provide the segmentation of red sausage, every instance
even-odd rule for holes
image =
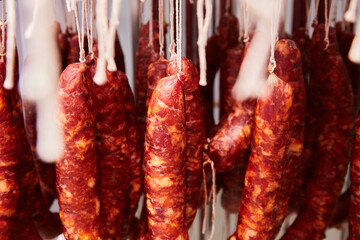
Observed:
[[[185,165],[186,133],[185,110],[185,104],[183,91],[177,75],[172,75],[161,80],[153,92],[149,105],[146,136],[144,164],[145,166],[145,178],[146,200],[148,220],[148,239],[184,239],[188,239],[187,226],[185,220]]]
[[[198,82],[199,82],[198,73],[194,64],[188,58],[182,58],[182,68],[180,74],[180,80],[185,98],[186,124],[186,216],[187,226],[189,229],[195,217],[199,199],[201,186],[202,174],[203,153],[205,140],[204,111],[203,111],[201,94]],[[169,76],[178,74],[177,63],[175,59],[169,62],[167,71]]]
[[[76,63],[70,65],[65,69],[60,78],[57,92],[60,105],[59,119],[63,131],[64,139],[64,150],[62,156],[56,163],[56,181],[59,201],[60,215],[64,228],[64,235],[66,239],[102,239],[102,233],[100,215],[100,201],[97,195],[96,187],[98,171],[96,159],[95,138],[95,113],[93,107],[93,84],[90,71],[85,63]]]

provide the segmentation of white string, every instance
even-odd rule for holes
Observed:
[[[5,1],[3,0],[2,3],[2,7],[1,5],[2,10],[1,17],[1,21],[2,37],[0,49],[0,56],[5,56],[5,16],[4,18],[5,12]]]
[[[164,0],[159,0],[159,10],[158,8],[159,14],[159,38],[160,52],[160,56],[163,57],[164,55]]]
[[[209,26],[210,26],[211,19],[213,8],[211,0],[203,0],[198,0],[197,5],[197,9],[198,31],[198,42],[197,42],[199,50],[200,72],[200,80],[199,84],[202,86],[206,86],[207,84],[206,73],[207,64],[206,66],[206,47],[208,35]],[[205,6],[206,10],[205,19],[204,18],[204,11],[203,13],[204,5],[204,1],[205,1]]]
[[[325,48],[326,50],[329,45],[329,31],[331,20],[333,5],[333,0],[330,0],[330,8],[328,12],[328,5],[327,0],[325,0],[325,35],[324,40],[325,44]]]
[[[140,0],[140,25],[143,25],[144,21],[144,15],[143,17],[144,13],[144,4],[145,0]]]
[[[278,31],[280,15],[281,10],[282,0],[275,0],[273,6],[273,15],[271,23],[270,35],[271,41],[271,53],[269,67],[269,72],[272,73],[273,73],[276,67],[275,52],[275,45],[278,40]]]
[[[315,0],[315,8],[314,13],[315,13],[313,21],[313,25],[317,25],[318,21],[318,14],[319,4],[320,0]]]
[[[172,0],[170,0],[170,43],[171,41],[169,48],[170,54],[172,59],[175,55],[176,54],[175,51],[176,44],[175,43],[175,33],[174,18],[174,14],[175,10],[174,5],[174,1]]]
[[[248,42],[249,40],[249,36],[248,32],[249,26],[249,15],[248,0],[243,0],[242,3],[242,10],[244,26],[244,35],[243,40],[244,42]]]
[[[8,20],[7,34],[6,49],[6,60],[7,58],[6,65],[6,77],[4,83],[4,87],[7,89],[12,89],[14,86],[14,72],[15,58],[16,46],[15,42],[16,24],[16,5],[15,0],[7,0]]]
[[[93,53],[93,44],[94,38],[93,40],[94,26],[94,11],[93,0],[90,0],[90,36],[89,36],[91,40],[90,42],[89,53]]]
[[[348,9],[344,15],[344,18],[347,22],[354,23],[356,19],[356,14],[357,10],[358,0],[351,0],[349,4],[349,5]]]
[[[116,64],[114,59],[115,55],[115,42],[117,30],[117,26],[119,25],[119,17],[122,0],[113,0],[112,5],[112,10],[111,14],[110,25],[109,25],[106,37],[107,42],[105,48],[105,57],[108,62],[107,69],[110,71],[116,71],[117,69]]]
[[[151,48],[153,48],[153,0],[150,0],[149,13],[150,18],[149,21],[149,41],[148,46]]]
[[[306,2],[305,1],[306,12],[306,16],[305,29],[305,33],[309,34],[308,33],[309,26],[309,20],[310,6],[310,2],[308,2],[312,0],[305,0]]]
[[[81,37],[81,41],[80,56],[79,61],[81,62],[85,62],[85,51],[84,46],[85,30],[85,1],[87,0],[82,0],[82,20]]]
[[[182,68],[181,60],[182,50],[182,31],[181,27],[182,18],[182,14],[181,10],[182,8],[180,3],[179,0],[176,0],[176,26],[177,34],[176,38],[177,48],[176,55],[177,53],[177,61],[178,71],[181,72]]]
[[[105,49],[105,37],[108,26],[108,20],[106,12],[107,12],[108,6],[105,1],[97,1],[95,11],[96,9],[96,26],[98,38],[98,45],[99,55],[97,63],[96,72],[96,73],[93,79],[94,81],[97,85],[101,85],[105,83],[106,81],[106,76],[105,72],[106,70]]]

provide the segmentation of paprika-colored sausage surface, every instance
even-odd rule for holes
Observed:
[[[353,96],[351,82],[347,74],[345,65],[340,54],[335,49],[326,49],[321,53],[316,69],[316,81],[313,83],[316,90],[317,97],[315,101],[318,105],[317,123],[318,133],[315,143],[314,156],[314,161],[310,177],[307,184],[305,201],[294,223],[288,230],[282,239],[323,239],[325,230],[329,223],[332,212],[344,182],[348,161],[349,148],[351,137],[351,130],[353,126]]]
[[[148,69],[147,80],[147,92],[146,107],[148,107],[149,102],[151,98],[152,93],[154,90],[159,81],[163,78],[167,76],[167,72],[166,72],[168,64],[168,60],[162,57],[160,57],[160,59],[153,63],[149,65]]]
[[[359,212],[360,208],[360,114],[358,113],[356,117],[355,126],[355,134],[354,139],[352,145],[352,150],[351,169],[350,174],[351,180],[350,191],[351,197],[349,211],[349,240],[354,240],[360,238],[360,216]]]
[[[187,226],[189,229],[195,217],[199,200],[201,186],[202,174],[203,153],[205,141],[205,135],[204,114],[200,89],[198,84],[199,80],[198,73],[195,66],[192,61],[186,58],[182,58],[182,65],[180,74],[180,82],[184,93],[185,99],[186,125],[186,216]],[[169,76],[178,74],[178,69],[176,60],[171,60],[167,70]]]
[[[59,201],[60,215],[64,228],[64,235],[66,239],[102,239],[102,233],[100,215],[100,201],[96,191],[96,187],[98,172],[96,159],[95,138],[95,113],[93,107],[93,84],[90,71],[85,63],[76,63],[70,65],[65,69],[60,78],[57,93],[60,105],[59,114],[59,119],[64,137],[64,148],[62,156],[56,163],[56,181]]]
[[[243,191],[239,213],[237,229],[237,238],[253,240],[258,239],[274,239],[273,234],[276,225],[275,221],[277,213],[277,205],[281,192],[282,177],[286,164],[286,156],[288,151],[289,143],[293,127],[293,120],[296,109],[294,106],[295,95],[298,79],[291,79],[286,73],[292,65],[290,59],[279,59],[276,68],[276,72],[269,75],[266,85],[266,89],[263,96],[258,99],[255,115],[255,127],[253,135],[251,153],[245,176],[245,186]],[[295,43],[288,40],[281,40],[276,43],[275,51],[282,51],[284,45],[294,51],[297,49]]]
[[[148,220],[148,239],[188,239],[187,227],[185,221],[185,195],[186,185],[185,181],[186,137],[185,106],[184,96],[180,82],[176,74],[161,80],[152,95],[149,105],[146,136],[144,164],[145,164],[145,180],[146,200]]]

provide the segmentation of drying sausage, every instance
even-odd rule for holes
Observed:
[[[203,111],[201,94],[199,86],[199,76],[196,68],[192,61],[186,58],[182,58],[181,63],[180,81],[184,92],[185,100],[186,122],[186,218],[187,226],[189,229],[196,215],[196,213],[200,194],[202,175],[203,152],[204,148],[205,140],[204,111]],[[171,60],[168,66],[167,72],[169,76],[178,74],[178,68],[176,60]]]
[[[351,196],[349,212],[349,240],[354,240],[360,238],[360,219],[359,215],[360,199],[359,189],[360,183],[360,129],[360,115],[358,112],[356,119],[355,134],[352,146],[353,147],[352,151],[351,168],[350,175],[351,179],[350,192]]]
[[[349,214],[350,198],[351,200],[350,188],[339,197],[335,207],[333,211],[329,225],[329,227],[335,227],[340,228],[343,223],[347,222]]]
[[[1,239],[10,240],[13,238],[13,232],[19,196],[19,187],[18,176],[19,158],[17,146],[19,140],[19,136],[17,131],[17,127],[12,115],[12,111],[10,107],[9,94],[2,86],[5,78],[5,61],[0,61],[0,127],[1,131],[0,140],[0,182],[1,186],[0,193],[0,233]]]
[[[188,239],[187,227],[185,221],[185,162],[186,136],[185,107],[184,96],[180,82],[175,74],[161,80],[153,92],[149,105],[146,136],[144,161],[145,167],[145,187],[147,200],[146,200],[148,219],[148,239]]]
[[[266,85],[266,90],[263,97],[258,99],[255,116],[255,127],[252,140],[252,146],[251,153],[245,177],[245,185],[242,196],[238,219],[237,234],[237,239],[273,239],[273,234],[277,212],[277,202],[280,196],[282,180],[282,176],[288,161],[286,157],[288,151],[289,143],[288,139],[291,137],[293,130],[293,122],[295,111],[298,110],[294,104],[295,97],[294,93],[299,85],[297,78],[291,78],[292,74],[288,75],[290,69],[290,73],[293,67],[293,63],[287,54],[289,53],[295,53],[298,57],[295,63],[295,71],[300,71],[300,76],[302,76],[300,65],[300,52],[297,48],[295,43],[289,40],[281,40],[277,42],[275,49],[280,54],[275,72],[269,75]]]
[[[158,22],[154,20],[153,23],[153,47],[149,47],[149,23],[148,23],[140,27],[139,36],[138,48],[136,54],[136,70],[135,83],[136,105],[137,121],[138,123],[140,143],[144,143],[145,130],[146,126],[146,106],[147,84],[148,68],[150,64],[156,62],[159,58],[159,26]]]
[[[318,134],[315,142],[314,157],[314,161],[310,177],[307,184],[305,201],[294,223],[288,230],[282,239],[323,239],[325,230],[329,223],[332,212],[343,185],[348,159],[349,148],[351,137],[351,130],[353,126],[353,96],[351,82],[346,71],[346,68],[341,56],[335,49],[323,49],[316,67],[316,74],[313,86],[316,90],[316,97],[314,101],[317,105],[317,124]]]
[[[239,156],[245,152],[249,147],[254,126],[254,114],[257,100],[252,98],[244,101],[235,102],[228,116],[221,121],[221,125],[216,134],[211,140],[209,146],[209,156],[214,162],[216,170],[220,172],[228,171],[235,166],[239,159]]]
[[[92,95],[93,87],[90,70],[85,63],[76,63],[68,66],[61,75],[57,92],[59,100],[60,106],[59,118],[64,137],[64,150],[62,156],[56,163],[56,181],[59,201],[60,215],[64,228],[64,234],[66,239],[102,239],[102,231],[100,227],[100,201],[97,195],[96,187],[97,179],[97,168],[95,142],[95,114],[93,108],[93,99]]]
[[[120,71],[111,72],[106,70],[106,83],[100,86],[95,84],[94,89],[94,106],[95,114],[96,134],[95,138],[97,155],[97,160],[99,168],[99,177],[101,212],[101,217],[104,231],[103,239],[121,239],[123,228],[123,222],[125,218],[130,184],[130,157],[129,148],[127,143],[126,112],[124,105],[124,97],[126,76]],[[87,56],[86,63],[89,67],[93,78],[96,72],[96,57],[91,56]]]
[[[160,57],[160,59],[153,63],[149,65],[148,69],[147,82],[147,90],[146,109],[148,106],[149,102],[151,98],[152,93],[154,90],[159,81],[163,78],[167,76],[166,70],[168,65],[168,60],[162,57]]]

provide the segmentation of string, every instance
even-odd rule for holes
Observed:
[[[182,19],[181,6],[179,2],[179,0],[176,0],[176,28],[177,32],[176,39],[177,53],[176,51],[177,57],[177,61],[178,71],[181,72],[182,68],[181,60],[182,48],[182,38],[182,34],[181,25]]]
[[[160,57],[164,57],[164,3],[163,1],[165,0],[159,0],[159,10],[158,8],[159,14],[159,37],[160,53]]]
[[[108,27],[108,18],[106,18],[108,6],[105,1],[97,1],[95,11],[96,9],[96,26],[98,38],[98,47],[99,55],[97,63],[96,72],[96,73],[93,79],[94,81],[97,85],[101,85],[105,83],[107,79],[106,78],[106,73],[105,75],[106,69],[106,61],[104,56],[105,54],[105,32]]]
[[[176,48],[175,39],[175,34],[174,17],[174,11],[175,13],[174,5],[174,1],[172,0],[170,0],[170,43],[171,41],[169,48],[170,54],[172,59],[175,54],[175,46]]]
[[[198,31],[198,42],[197,42],[199,50],[200,74],[200,83],[198,83],[202,86],[207,86],[206,71],[207,67],[206,62],[206,47],[209,27],[210,25],[213,8],[211,0],[203,0],[198,0],[197,5],[197,9]],[[205,7],[206,11],[205,18],[204,20],[204,14],[203,10],[204,6],[204,1],[205,1]]]
[[[90,33],[90,42],[89,53],[93,53],[93,44],[94,38],[93,40],[94,26],[94,11],[93,0],[90,0],[90,29],[91,30]]]
[[[320,0],[315,0],[315,6],[314,13],[315,13],[312,25],[315,26],[318,24],[318,14],[319,4]]]
[[[115,55],[115,48],[116,30],[119,23],[119,16],[121,5],[122,0],[113,0],[112,5],[112,10],[111,14],[110,25],[108,28],[107,37],[106,35],[107,43],[105,47],[106,51],[105,57],[106,55],[106,59],[108,62],[107,69],[110,71],[116,71],[117,69],[116,64],[114,59]]]
[[[13,0],[7,0],[8,14],[8,26],[6,46],[7,51],[6,58],[7,59],[6,64],[6,77],[4,83],[4,87],[7,89],[12,89],[14,86],[14,73],[15,55],[16,47],[15,43],[16,23],[16,10],[15,1]]]
[[[85,60],[85,53],[84,46],[85,30],[85,1],[87,0],[82,0],[82,20],[81,37],[81,41],[80,56],[79,60],[80,62],[84,62]]]
[[[151,48],[153,48],[153,0],[150,0],[149,13],[150,17],[149,24],[149,41],[148,46]]]
[[[144,15],[143,17],[144,13],[144,4],[145,0],[141,0],[140,3],[140,25],[142,25],[144,21]]]
[[[92,54],[92,51],[90,50],[91,44],[90,32],[89,21],[88,16],[89,18],[88,9],[88,0],[85,0],[85,12],[86,26],[87,34],[88,48],[89,54]]]
[[[309,18],[310,8],[309,4],[310,6],[309,0],[305,0],[306,2],[305,1],[306,12],[306,16],[305,29],[305,33],[308,34],[308,30],[309,26],[308,28],[309,22]]]
[[[328,5],[327,0],[325,0],[325,36],[324,40],[325,44],[325,48],[326,50],[329,45],[329,31],[331,20],[333,5],[333,0],[330,0],[330,8],[328,12]]]
[[[1,16],[2,20],[1,18],[2,27],[1,25],[2,29],[2,38],[0,50],[0,55],[3,56],[5,55],[5,19],[4,15],[5,9],[4,3],[5,1],[3,0],[2,3],[2,12]]]
[[[242,10],[244,25],[244,33],[243,42],[245,42],[245,43],[249,41],[249,36],[248,32],[249,26],[249,17],[248,12],[249,14],[248,4],[247,0],[243,0],[242,3]]]
[[[280,15],[281,10],[282,0],[276,0],[273,5],[273,10],[272,15],[273,13],[271,24],[270,34],[271,44],[271,52],[270,61],[268,69],[270,73],[273,73],[276,67],[275,52],[275,45],[278,40],[278,30]]]
[[[344,15],[344,18],[347,22],[354,23],[356,19],[356,14],[357,10],[358,0],[351,0],[349,4],[349,5],[348,9]]]
[[[78,40],[80,51],[80,63],[83,60],[81,56],[81,34],[79,20],[77,10],[77,5],[75,5],[77,4],[73,5],[73,9],[75,14],[75,19],[76,25],[78,36]]]

